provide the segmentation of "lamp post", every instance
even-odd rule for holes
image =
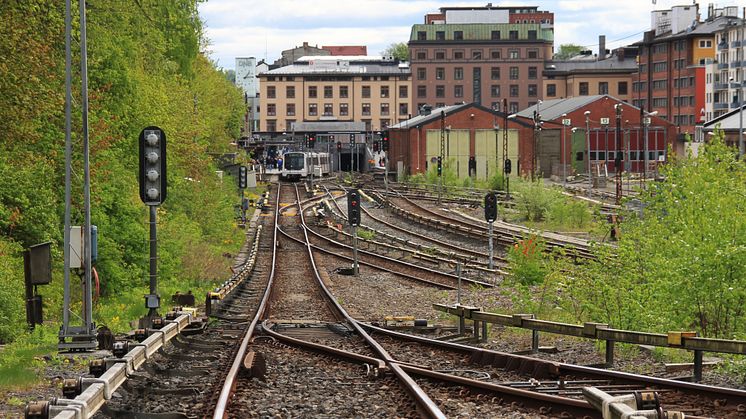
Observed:
[[[565,117],[568,115],[565,113],[562,114],[562,122],[563,126],[562,133],[562,158],[561,160],[563,168],[563,186],[567,187],[566,186],[567,182],[567,164],[566,141],[566,130],[567,126],[571,125],[571,120]]]
[[[587,151],[586,155],[587,159],[587,167],[589,180],[588,196],[591,197],[592,185],[592,178],[590,158],[590,136],[589,125],[590,121],[589,116],[591,112],[586,110],[584,113],[585,117],[586,129],[586,143]]]

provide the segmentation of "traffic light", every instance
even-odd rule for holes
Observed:
[[[382,139],[381,137],[382,145],[382,151],[387,152],[388,152],[389,148],[389,142],[388,131],[384,131],[382,134]]]
[[[437,174],[438,176],[442,176],[442,158],[440,157],[438,157],[437,162]]]
[[[350,189],[347,196],[348,206],[348,222],[350,226],[359,226],[361,216],[360,211],[360,192],[356,189]]]
[[[504,165],[504,173],[507,174],[511,174],[512,170],[512,163],[510,159],[506,159]]]
[[[339,141],[337,141],[336,146],[338,152],[341,152],[342,148],[342,143]]]
[[[372,145],[373,148],[373,152],[378,152],[379,150],[379,143],[378,141],[374,141]]]
[[[309,134],[308,137],[308,148],[313,149],[315,145],[315,134]]]
[[[495,221],[497,218],[497,200],[496,196],[494,192],[490,192],[485,195],[484,203],[485,215],[486,221],[491,222]]]
[[[142,130],[139,137],[139,170],[140,196],[142,201],[147,205],[156,206],[165,201],[167,189],[166,168],[166,135],[161,129],[155,126],[149,126]]]
[[[247,188],[247,167],[245,166],[239,166],[238,186],[241,190]]]

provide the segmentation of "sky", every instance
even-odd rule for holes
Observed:
[[[304,41],[313,46],[334,45],[366,45],[369,55],[380,55],[391,43],[408,42],[412,24],[424,23],[424,14],[437,12],[440,7],[457,6],[485,6],[489,1],[418,0],[208,0],[199,6],[200,17],[204,20],[209,55],[222,68],[235,69],[234,57],[254,57],[272,62],[280,57],[281,51],[302,45]],[[650,11],[669,9],[673,6],[692,4],[691,0],[605,0],[510,1],[500,2],[492,0],[494,6],[538,6],[540,10],[554,12],[555,51],[562,44],[578,44],[597,52],[599,35],[605,35],[608,50],[641,40],[643,32],[650,29]],[[716,7],[738,5],[743,0],[721,0],[715,3]],[[705,18],[708,3],[700,3],[700,14]]]

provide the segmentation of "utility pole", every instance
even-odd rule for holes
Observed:
[[[571,119],[566,118],[567,114],[563,112],[562,117],[563,130],[562,133],[562,152],[563,156],[561,160],[563,167],[563,184],[565,188],[567,185],[567,163],[566,144],[567,140],[566,139],[566,128],[571,125]]]
[[[584,113],[585,117],[586,129],[586,143],[587,151],[586,155],[587,159],[587,167],[589,180],[588,191],[588,197],[592,196],[591,195],[593,185],[592,180],[592,175],[590,157],[590,134],[589,125],[590,121],[589,116],[591,112],[586,110]]]
[[[506,192],[506,199],[509,198],[509,173],[506,169],[506,162],[508,151],[508,103],[507,98],[503,98],[503,110],[504,114],[503,123],[503,148],[502,161],[503,179],[504,185]]]
[[[741,59],[739,84],[738,90],[739,106],[739,159],[742,159],[744,154],[744,146],[743,118],[744,96],[743,92],[744,84],[744,62],[746,62],[746,58],[743,53],[744,49],[744,31],[746,31],[746,6],[743,9],[743,15],[741,29],[741,39],[739,48],[740,54],[739,54]]]

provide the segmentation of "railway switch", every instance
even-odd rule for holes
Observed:
[[[142,130],[139,137],[139,168],[140,196],[142,201],[147,205],[156,206],[165,201],[167,189],[166,166],[166,137],[165,132],[159,128],[154,126],[150,126]]]
[[[50,417],[50,403],[47,401],[33,401],[28,403],[25,409],[24,417],[28,419],[34,418],[35,419],[45,419]]]
[[[360,212],[360,192],[356,189],[351,189],[348,193],[348,219],[349,225],[354,226],[359,226],[361,217]]]

